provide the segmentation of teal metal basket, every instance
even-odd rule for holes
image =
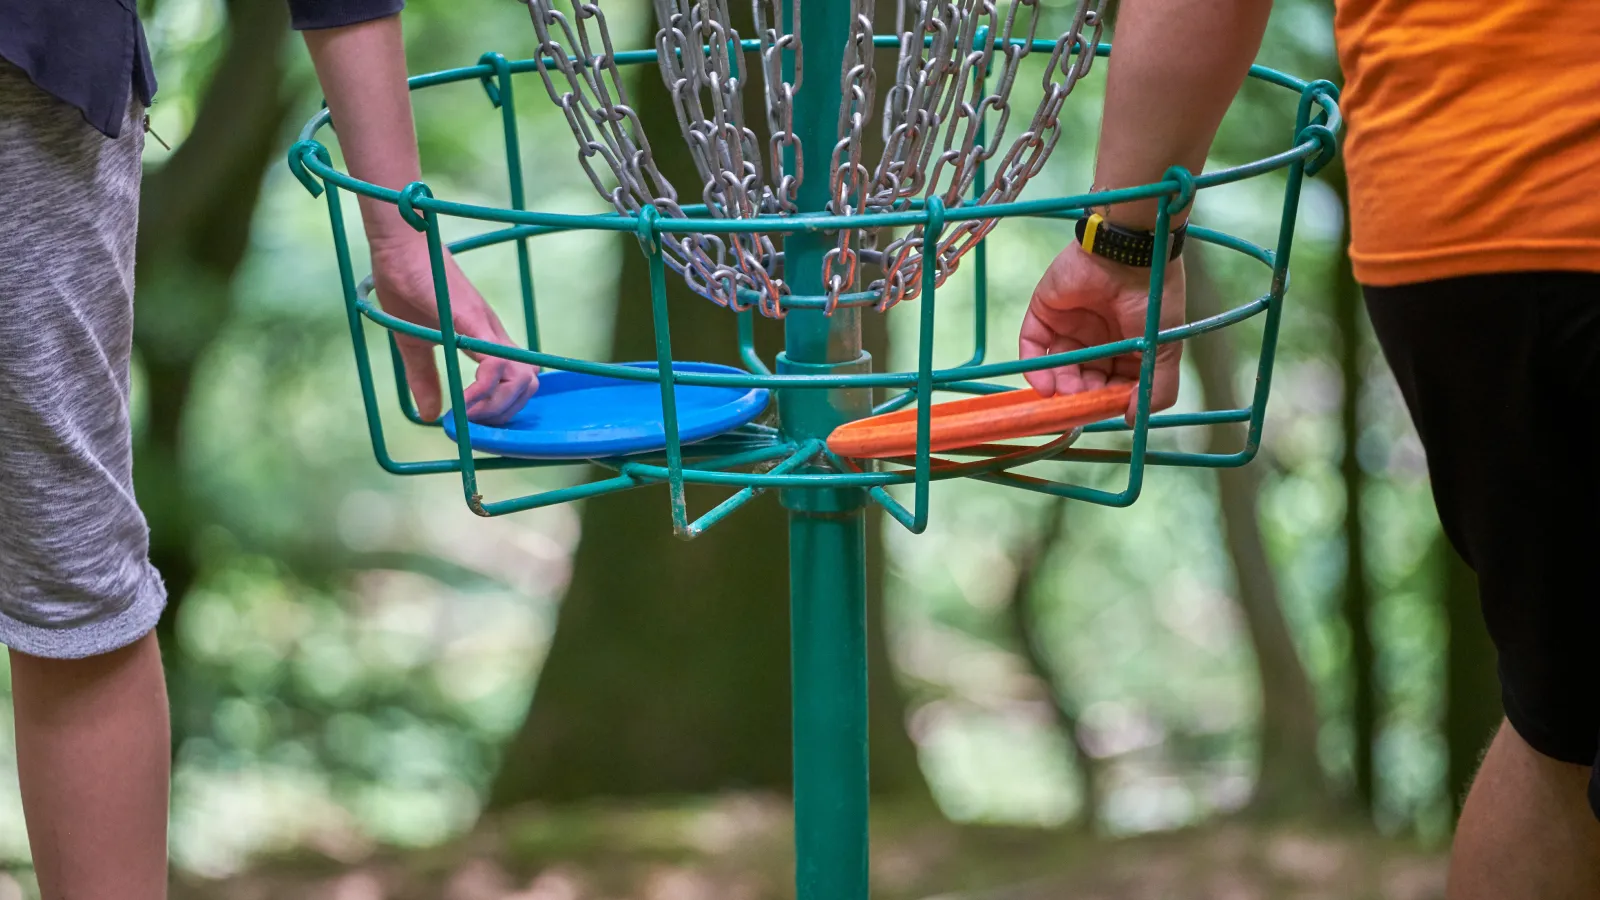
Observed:
[[[678,534],[691,538],[769,488],[861,489],[914,533],[927,527],[929,483],[962,476],[1109,506],[1128,506],[1139,497],[1147,466],[1236,467],[1250,462],[1259,448],[1302,180],[1334,157],[1341,122],[1335,86],[1326,81],[1307,82],[1262,66],[1253,67],[1250,76],[1298,95],[1294,137],[1287,149],[1261,160],[1197,176],[1175,166],[1161,182],[1128,189],[995,205],[947,208],[936,198],[905,212],[850,216],[810,215],[735,220],[706,218],[704,206],[685,207],[690,219],[667,219],[648,208],[639,216],[567,214],[527,210],[514,99],[515,75],[536,72],[535,60],[511,61],[489,52],[476,65],[411,78],[413,91],[477,78],[502,116],[510,201],[504,209],[439,199],[421,182],[397,192],[358,180],[334,168],[317,134],[330,121],[326,109],[310,120],[289,152],[289,166],[313,196],[325,195],[373,450],[381,467],[399,476],[459,471],[467,504],[479,515],[493,516],[662,483],[669,484],[672,522]],[[934,266],[924,266],[916,369],[902,372],[813,373],[780,355],[773,367],[754,348],[752,310],[738,311],[738,346],[747,375],[662,373],[673,353],[660,234],[764,231],[776,235],[820,235],[835,230],[922,225],[936,238],[947,224],[977,218],[1079,218],[1087,208],[1139,199],[1164,198],[1157,222],[1158,243],[1166,238],[1169,217],[1190,205],[1197,191],[1287,169],[1278,243],[1272,250],[1219,231],[1193,226],[1189,237],[1246,255],[1272,270],[1266,294],[1210,318],[1158,331],[1164,264],[1152,266],[1147,330],[1139,337],[1025,361],[985,363],[987,301],[986,240],[975,249],[971,359],[958,366],[934,369],[932,348],[937,306]],[[571,464],[475,456],[466,441],[461,350],[562,370],[661,383],[667,448],[659,459],[603,460],[616,474],[598,481],[501,500],[484,500],[476,484],[479,470]],[[959,464],[934,459],[928,448],[929,403],[937,392],[988,393],[1011,389],[991,379],[1136,352],[1143,353],[1136,417],[1131,428],[1119,420],[1090,425],[1086,432],[1132,430],[1131,450],[1073,449],[1070,435],[1040,446]],[[541,352],[529,240],[573,229],[632,232],[649,258],[653,323],[659,369],[641,369]],[[839,422],[864,414],[873,388],[899,392],[869,411],[884,412],[920,401],[915,465],[890,471],[865,471],[830,454],[819,437],[793,441],[774,429],[752,425],[710,442],[682,445],[676,427],[672,383],[771,388],[781,398],[807,390],[859,394]],[[357,281],[341,210],[341,190],[387,202],[429,239],[441,329],[422,328],[385,313],[369,298],[371,280]],[[390,455],[374,386],[375,374],[363,335],[364,319],[390,331],[394,373],[405,418],[425,426],[410,400],[393,334],[402,334],[445,346],[446,373],[458,440],[457,458],[401,462]],[[1254,395],[1248,407],[1179,414],[1150,414],[1154,346],[1179,341],[1265,314]],[[442,264],[442,248],[458,253],[507,242],[516,243],[527,350],[454,334]],[[1228,454],[1149,450],[1149,430],[1248,422],[1244,446]],[[1117,492],[1044,480],[1009,471],[1044,459],[1127,464],[1127,483]],[[740,488],[735,495],[691,521],[682,490],[687,483]],[[438,227],[443,216],[503,226],[445,245]],[[784,297],[785,310],[822,313],[829,299],[822,293]],[[864,291],[839,297],[840,308],[869,306],[878,295]],[[623,66],[654,62],[654,49],[616,54]],[[886,487],[914,485],[910,510],[889,495]],[[1054,41],[1036,41],[1034,49],[1050,52]],[[879,45],[894,46],[893,35],[878,37]],[[981,168],[974,194],[987,182]]]

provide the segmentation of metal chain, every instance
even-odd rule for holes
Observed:
[[[829,212],[842,215],[904,210],[937,195],[949,209],[964,205],[981,165],[997,156],[1011,116],[1010,98],[1021,62],[1031,51],[1039,20],[1039,0],[958,0],[900,0],[895,18],[900,43],[894,83],[883,99],[884,151],[874,167],[864,160],[864,131],[877,103],[872,0],[851,0],[851,26],[840,81],[843,99],[829,171]],[[707,215],[727,220],[796,214],[797,189],[804,177],[800,139],[794,130],[794,98],[801,85],[800,0],[791,0],[786,19],[782,0],[752,0],[769,135],[766,148],[743,120],[742,46],[725,0],[653,0],[658,21],[657,58],[686,145],[701,178]],[[600,0],[573,0],[572,19],[554,7],[555,0],[526,0],[539,42],[539,73],[578,141],[580,163],[598,191],[625,215],[653,205],[664,217],[687,218],[675,191],[657,168],[649,142],[623,87]],[[1079,0],[1071,26],[1057,41],[1043,75],[1044,96],[1027,127],[1013,141],[975,202],[980,206],[1014,201],[1060,140],[1060,113],[1068,94],[1091,67],[1103,27],[1102,0]],[[683,275],[691,289],[725,306],[744,310],[753,294],[764,314],[778,318],[788,288],[780,274],[781,256],[770,232],[719,235],[676,234],[663,241],[668,266]],[[872,248],[873,233],[844,228],[822,264],[830,311],[843,293],[859,289],[863,261],[883,269],[870,285],[880,310],[919,295],[927,250],[920,225],[892,241],[881,253]],[[939,285],[996,223],[992,219],[957,222],[932,250]],[[597,156],[618,184],[608,189]]]
[[[703,182],[702,198],[711,217],[743,220],[779,211],[773,192],[764,183],[761,145],[755,133],[743,122],[743,81],[738,71],[741,37],[733,28],[726,0],[654,0],[659,27],[656,39],[658,64],[673,101],[682,134]],[[782,285],[772,275],[777,270],[778,251],[769,234],[748,233],[729,235],[734,264],[720,264],[714,272],[712,286],[720,302],[742,309],[738,288],[754,289],[765,301],[779,298]]]
[[[1021,61],[1030,53],[1038,23],[1037,0],[1016,0],[1001,17],[992,0],[907,0],[908,17],[916,27],[902,30],[896,82],[885,103],[885,146],[867,211],[909,208],[914,197],[939,196],[949,208],[961,205],[971,188],[979,163],[993,159],[1002,143],[1011,113],[1010,97]],[[1069,93],[1091,68],[1103,29],[1102,0],[1079,0],[1070,28],[1059,37],[1042,77],[1044,95],[1029,125],[1012,144],[975,203],[980,206],[1015,201],[1054,148],[1060,137],[1060,112]],[[919,295],[925,251],[922,229],[916,226],[884,248],[884,277],[872,284],[880,310]],[[995,219],[958,222],[942,237],[934,255],[937,284],[943,284],[966,253],[994,228]],[[992,132],[982,144],[977,139],[986,118]],[[1018,29],[1021,10],[1028,9],[1027,23]]]
[[[531,0],[528,4],[537,39],[536,64],[549,96],[563,112],[578,143],[578,161],[598,192],[623,214],[637,214],[645,205],[653,205],[665,216],[684,218],[675,190],[657,168],[648,139],[634,109],[629,105],[602,11],[597,2],[575,3],[572,19],[545,0]],[[667,263],[701,293],[711,296],[708,285],[723,253],[718,241],[665,240]],[[607,173],[616,178],[616,187],[608,187],[593,160],[600,157]],[[605,52],[594,53],[590,35],[591,19]]]
[[[745,218],[793,211],[798,175],[787,176],[779,153],[777,187],[763,183],[760,141],[743,123],[742,80],[734,74],[740,37],[732,28],[725,0],[656,0],[658,56],[685,142],[701,176],[707,213],[716,218]],[[599,0],[576,0],[571,18],[548,0],[526,0],[538,42],[538,70],[551,99],[561,108],[578,143],[579,162],[599,193],[623,214],[635,214],[648,204],[666,217],[687,219],[673,185],[661,174],[635,109],[629,103]],[[722,236],[696,233],[662,237],[667,266],[682,275],[692,290],[720,304],[742,310],[750,305],[745,298],[754,293],[766,315],[779,316],[785,287],[776,274],[781,258],[770,235],[761,233]],[[787,124],[788,131],[774,130],[774,148],[799,145],[792,133],[792,83],[768,83],[769,120]],[[781,76],[781,50],[798,47],[798,40],[769,28],[762,38]],[[607,187],[604,172],[616,178],[616,187]]]
[[[865,212],[870,198],[864,187],[870,175],[864,162],[864,133],[875,99],[873,0],[852,0],[850,38],[845,48],[841,78],[841,107],[837,131],[839,136],[831,157],[829,211],[836,215]],[[855,229],[840,229],[836,246],[823,257],[823,282],[828,300],[827,311],[832,312],[842,290],[857,283],[859,258],[855,246]],[[857,198],[857,205],[852,210],[851,197]]]
[[[782,0],[752,0],[754,20],[759,39],[769,132],[769,159],[778,211],[783,215],[798,212],[796,201],[799,183],[803,178],[803,156],[799,139],[793,130],[794,97],[803,84],[803,57],[799,26],[802,0],[790,0],[791,15],[786,29],[782,25]],[[793,77],[786,79],[782,70],[786,52],[793,68]],[[788,171],[791,162],[794,172]]]

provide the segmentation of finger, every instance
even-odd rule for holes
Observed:
[[[1161,346],[1158,350],[1151,404],[1153,410],[1165,410],[1176,404],[1180,387],[1180,365],[1182,344],[1175,342]]]
[[[501,359],[490,359],[479,366],[474,382],[464,394],[469,418],[480,423],[495,425],[502,424],[522,409],[518,399],[527,399],[523,388],[532,377],[523,367],[516,367]]]
[[[1055,375],[1054,382],[1054,389],[1056,394],[1069,395],[1081,392],[1083,388],[1083,382],[1080,365],[1070,365],[1053,370]]]
[[[499,406],[498,410],[491,413],[503,422],[510,420],[519,414],[538,388],[538,380],[536,370],[532,367],[516,363],[507,362],[502,377],[501,385],[496,389],[492,398],[486,401],[486,406]]]
[[[433,349],[433,345],[410,338],[400,337],[397,342],[404,367],[408,386],[411,391],[418,413],[425,422],[436,422],[442,414],[442,399],[436,360]]]
[[[456,266],[452,264],[451,279],[453,325],[459,334],[509,347],[515,344],[498,316],[473,284]]]
[[[473,382],[464,391],[469,417],[484,424],[502,424],[517,414],[537,389],[539,367],[494,356],[468,352],[469,356],[478,361],[479,365]],[[509,347],[514,347],[510,339],[503,336],[495,341]]]
[[[1180,386],[1181,343],[1170,343],[1158,348],[1151,386],[1150,411],[1154,413],[1170,408],[1177,402]],[[1126,424],[1132,426],[1136,418],[1138,398],[1137,390],[1131,398],[1125,417]],[[1139,375],[1136,367],[1130,380],[1137,382]]]
[[[1083,391],[1083,367],[1079,364],[1072,364],[1052,370],[1054,377],[1054,392],[1065,396]],[[1074,351],[1082,348],[1082,342],[1070,337],[1058,336],[1050,349],[1052,354],[1056,354]]]
[[[1085,391],[1099,388],[1105,385],[1112,370],[1113,360],[1104,358],[1087,361],[1079,366],[1079,381],[1077,391]]]
[[[521,388],[517,399],[513,405],[512,417],[521,412],[531,398],[537,393],[539,386],[539,379],[536,371],[529,367],[524,367],[529,369],[527,377],[518,379]]]
[[[486,424],[500,425],[506,423],[522,410],[518,400],[524,397],[524,379],[512,378],[499,381],[471,413],[476,419]]]
[[[1030,309],[1024,319],[1019,338],[1019,358],[1024,360],[1033,359],[1048,354],[1056,339],[1054,332]],[[1023,373],[1027,383],[1042,397],[1049,397],[1055,393],[1056,378],[1052,370],[1042,369]]]
[[[537,388],[538,367],[468,350],[468,355],[480,364],[474,380],[464,391],[468,415],[473,421],[493,425],[503,424],[518,413]],[[452,273],[452,288],[459,300],[453,307],[456,330],[459,334],[511,348],[517,347],[498,317],[472,284],[457,268]]]
[[[1098,347],[1113,338],[1109,324],[1104,317],[1092,311],[1079,309],[1063,314],[1052,325],[1061,335],[1057,344],[1057,352],[1069,352]],[[1058,388],[1069,393],[1076,393],[1102,386],[1109,368],[1109,360],[1100,358],[1085,361],[1072,367],[1071,377],[1064,380],[1058,377]]]
[[[492,392],[501,379],[501,361],[494,357],[485,357],[479,361],[472,381],[463,387],[463,397],[466,407],[470,410]]]
[[[485,363],[478,366],[470,381],[465,381],[466,373],[462,371],[463,383],[461,408],[466,411],[469,420],[476,422],[481,421],[480,411],[484,406],[486,400],[493,394],[502,378],[498,368]],[[447,398],[442,395],[437,403],[442,404]],[[443,387],[435,390],[444,391]]]
[[[1082,367],[1082,380],[1083,390],[1093,390],[1104,387],[1108,381],[1109,373],[1104,365],[1095,365],[1087,364]]]
[[[466,354],[480,364],[480,372],[485,366],[494,365],[492,370],[501,379],[515,378],[519,384],[537,384],[539,366],[468,350]],[[516,350],[520,348],[501,326],[498,320],[485,321],[480,319],[473,319],[462,323],[458,330],[463,334],[494,343],[508,349]]]
[[[1126,383],[1138,386],[1142,381],[1142,353],[1131,353],[1118,356],[1112,360],[1113,365],[1111,380],[1116,383]],[[1131,428],[1135,422],[1140,393],[1137,388],[1130,396],[1128,408],[1125,412],[1125,423]]]

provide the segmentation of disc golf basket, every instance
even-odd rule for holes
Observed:
[[[476,65],[411,78],[412,90],[478,80],[502,116],[510,202],[497,208],[439,199],[420,181],[395,192],[336,170],[317,135],[330,122],[326,110],[310,120],[289,154],[289,165],[311,194],[325,196],[371,440],[380,465],[393,474],[459,473],[469,508],[487,517],[664,483],[675,533],[690,539],[773,488],[790,516],[794,773],[798,896],[803,900],[862,900],[868,893],[864,512],[873,503],[914,533],[927,527],[931,482],[962,477],[1109,506],[1128,506],[1139,497],[1147,466],[1242,467],[1259,449],[1302,181],[1333,158],[1340,121],[1335,88],[1255,66],[1251,77],[1286,90],[1298,113],[1281,153],[1201,176],[1174,166],[1160,182],[1113,191],[1024,199],[1022,194],[1062,138],[1062,104],[1097,58],[1106,56],[1099,0],[1078,0],[1076,10],[1051,14],[1034,0],[900,0],[892,26],[875,22],[872,0],[753,0],[752,31],[742,35],[725,0],[653,0],[658,28],[654,49],[615,51],[600,0],[527,1],[538,47],[531,60],[486,53]],[[1275,248],[1193,225],[1189,237],[1244,254],[1270,271],[1265,294],[1215,316],[1160,330],[1165,253],[1151,265],[1149,309],[1141,336],[1025,361],[986,362],[986,237],[1002,219],[1076,219],[1105,204],[1155,199],[1159,246],[1197,191],[1281,170],[1287,175]],[[539,343],[530,242],[543,235],[576,230],[629,232],[648,258],[655,360],[603,364],[544,351]],[[428,239],[441,328],[414,326],[382,311],[356,276],[341,208],[344,192],[388,202]],[[1264,320],[1254,395],[1246,408],[1151,414],[1154,348],[1259,316]],[[401,334],[443,346],[451,409],[441,424],[457,450],[453,458],[400,462],[388,453],[364,331],[367,321],[387,330],[403,415],[426,426],[410,400],[393,337]],[[580,215],[527,208],[514,92],[530,88],[559,106],[576,140],[577,162],[614,211]],[[453,329],[443,256],[503,243],[516,246],[527,349],[461,336]],[[542,366],[541,390],[513,422],[495,429],[466,421],[460,350]],[[666,286],[671,277],[731,312],[742,369],[675,360]],[[1127,354],[1141,354],[1138,384],[1045,403],[996,379]],[[974,266],[971,358],[958,366],[935,367],[933,347],[939,289],[967,256]],[[876,373],[861,341],[861,317],[914,301],[920,323],[914,369]],[[608,477],[521,497],[485,499],[477,487],[479,470],[592,462],[609,469]],[[680,134],[646,134],[628,97],[623,68],[654,63],[670,92]],[[1233,454],[1150,449],[1151,429],[1200,427],[1245,422],[1247,439]],[[1127,470],[1120,491],[1050,480],[1015,470],[1057,460],[1114,464]],[[658,154],[685,152],[699,169],[701,195],[682,199],[654,164]],[[754,347],[753,316],[784,319],[785,347],[770,364]],[[728,499],[691,518],[684,495],[689,483],[736,489]],[[1126,450],[1075,448],[1081,432],[1129,431]],[[446,246],[439,227],[445,217],[485,223],[484,231]],[[1042,96],[1031,111],[1012,106],[1013,87],[1038,77]],[[745,122],[745,94],[759,89],[766,122]],[[753,421],[776,394],[777,427]],[[897,58],[892,78],[874,60],[879,47]],[[1138,397],[1131,427],[1122,421],[1130,390]],[[1056,14],[1064,17],[1053,37],[1038,36]],[[882,147],[869,155],[868,129],[877,127]],[[936,404],[940,392],[979,396]],[[909,506],[888,492],[909,485]]]

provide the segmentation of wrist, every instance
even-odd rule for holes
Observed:
[[[1089,208],[1087,212],[1100,214],[1105,221],[1124,229],[1139,231],[1153,232],[1156,226],[1161,198],[1149,198],[1114,204],[1104,204]],[[1189,212],[1188,208],[1169,218],[1169,228],[1176,230],[1186,224]],[[1102,193],[1118,189],[1098,181],[1090,189],[1091,193]]]
[[[426,249],[426,235],[415,228],[401,216],[397,205],[362,196],[360,206],[362,226],[370,247],[376,252],[381,248],[387,251],[408,250],[415,247]],[[383,185],[384,181],[373,181]]]
[[[402,282],[407,283],[430,284],[432,280],[431,260],[424,235],[414,232],[408,234],[397,232],[369,238],[370,260],[374,275],[391,284]]]
[[[368,227],[366,231],[370,250],[373,256],[381,256],[387,258],[414,256],[425,260],[427,256],[427,239],[425,235],[403,224],[400,228],[387,227],[381,228]]]

